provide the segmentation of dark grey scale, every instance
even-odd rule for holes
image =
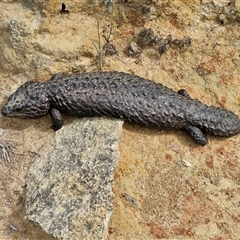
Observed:
[[[30,118],[35,118],[43,116],[49,113],[53,121],[52,129],[57,130],[62,127],[63,123],[62,114],[68,114],[80,117],[106,116],[120,118],[127,121],[141,125],[162,128],[169,128],[178,129],[186,131],[195,142],[201,145],[207,144],[207,139],[204,133],[221,136],[231,136],[240,132],[240,122],[238,117],[232,112],[222,108],[210,106],[210,107],[199,101],[190,97],[186,90],[182,89],[176,92],[160,84],[131,74],[115,72],[100,72],[98,73],[88,73],[66,76],[59,74],[54,75],[50,80],[44,83],[39,83],[31,81],[19,87],[17,91],[10,96],[7,102],[2,108],[2,114],[7,117]]]

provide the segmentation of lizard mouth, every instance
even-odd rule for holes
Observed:
[[[1,112],[1,114],[4,116],[11,118],[20,118],[24,119],[29,118],[36,118],[41,117],[47,114],[49,109],[44,106],[44,108],[40,108],[34,107],[35,108],[26,107],[22,107],[16,106],[12,107],[11,105],[6,104],[2,107]]]
[[[8,116],[9,114],[8,108],[5,106],[3,106],[1,112],[2,115],[4,116]]]
[[[1,114],[4,116],[12,118],[26,118],[29,116],[25,116],[21,113],[21,109],[16,109],[14,112],[10,110],[8,106],[4,105],[1,110]]]

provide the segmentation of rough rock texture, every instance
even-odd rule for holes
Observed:
[[[211,240],[240,239],[240,207],[240,154],[239,149],[240,135],[226,139],[209,137],[209,144],[201,148],[191,142],[186,134],[178,131],[161,131],[124,124],[119,147],[120,153],[114,180],[114,211],[108,228],[108,240],[183,239],[198,239]],[[240,0],[151,0],[133,0],[129,1],[115,1],[112,22],[112,35],[109,42],[115,45],[118,54],[104,59],[103,70],[134,73],[177,90],[184,88],[188,91],[192,98],[196,98],[209,105],[225,107],[240,116],[240,31],[239,18]],[[112,19],[104,3],[112,1],[64,0],[68,13],[59,13],[63,1],[57,0],[11,1],[0,1],[0,79],[1,103],[19,86],[30,79],[47,80],[57,72],[71,73],[97,70],[96,60],[99,55],[94,45],[98,46],[98,17],[100,34],[107,29]],[[23,218],[26,214],[24,188],[29,167],[33,160],[47,151],[55,133],[49,128],[51,121],[50,116],[32,120],[8,119],[0,116],[0,144],[11,143],[16,147],[13,153],[14,160],[11,165],[0,164],[0,240],[22,239],[47,240],[54,239]],[[191,46],[185,50],[170,48],[160,56],[157,50],[151,47],[143,49],[139,58],[129,57],[124,54],[126,48],[142,30],[151,28],[156,35],[166,39],[169,34],[175,39],[192,38]],[[65,118],[65,127],[73,118]],[[141,9],[150,9],[150,11],[143,14]],[[101,38],[101,46],[105,42]]]
[[[45,154],[44,154],[33,163],[29,170],[27,181],[26,209],[28,218],[38,224],[48,233],[56,237],[64,239],[105,239],[107,235],[108,225],[113,209],[113,204],[114,198],[112,190],[116,161],[119,155],[118,148],[118,142],[123,122],[120,120],[113,120],[105,118],[98,118],[96,119],[83,119],[80,121],[75,121],[62,129],[57,131],[51,145]]]

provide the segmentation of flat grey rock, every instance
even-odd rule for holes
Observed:
[[[105,239],[107,235],[108,224],[113,210],[113,204],[114,196],[112,191],[115,168],[119,154],[118,149],[118,142],[122,127],[123,121],[114,119],[104,118],[86,118],[81,120],[77,119],[71,124],[66,125],[61,129],[57,131],[52,143],[47,152],[33,163],[29,170],[27,181],[27,187],[26,206],[28,218],[39,225],[43,230],[57,238],[68,239]]]

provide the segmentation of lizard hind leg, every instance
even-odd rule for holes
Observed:
[[[190,125],[188,125],[185,129],[192,139],[192,140],[198,144],[202,145],[203,146],[207,144],[208,142],[208,140],[201,130],[197,127]]]
[[[191,98],[188,92],[184,89],[180,89],[178,92],[178,94],[179,94],[189,99],[191,99]]]

